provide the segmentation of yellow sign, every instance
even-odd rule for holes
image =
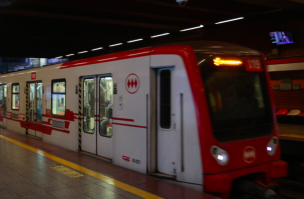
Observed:
[[[222,59],[218,57],[213,60],[215,65],[217,66],[224,65],[234,66],[238,66],[242,65],[242,61],[238,60],[222,60]]]
[[[68,168],[63,166],[57,165],[56,165],[52,167],[51,168],[59,172],[72,178],[81,177],[84,175],[80,173],[79,173]]]

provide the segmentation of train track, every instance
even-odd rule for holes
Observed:
[[[303,199],[304,197],[304,184],[302,183],[301,183],[286,179],[280,179],[279,181],[279,185],[280,189],[279,190],[279,194],[281,197],[281,199]]]

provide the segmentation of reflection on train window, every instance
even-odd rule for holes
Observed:
[[[208,97],[212,112],[214,112],[213,116],[219,120],[226,118],[234,119],[254,117],[255,116],[261,116],[265,114],[263,95],[260,80],[260,76],[256,73],[252,72],[250,73],[246,72],[242,73],[220,72],[211,77],[206,81],[206,86],[209,92]]]
[[[66,92],[65,94],[66,88],[66,83],[65,79],[60,79],[62,80],[52,80],[52,115],[63,116],[65,116],[66,110]]]
[[[33,122],[35,119],[35,92],[36,94],[35,89],[35,83],[30,83],[29,86],[29,121]]]
[[[5,85],[0,85],[0,115],[2,116],[6,116],[6,107],[7,91],[7,86]]]
[[[53,93],[65,93],[65,81],[63,82],[54,82],[53,85]]]
[[[84,107],[83,106],[84,113],[83,128],[84,132],[93,134],[95,130],[95,79],[93,78],[89,79],[85,79],[83,85],[83,89],[84,89],[83,93],[84,99],[83,103]]]
[[[38,82],[36,85],[36,96],[37,102],[36,100],[37,114],[37,121],[38,123],[42,123],[42,95],[43,91],[42,82]]]
[[[99,117],[100,124],[99,133],[102,137],[103,136],[111,137],[113,133],[112,124],[112,115],[113,95],[113,81],[112,77],[101,77],[99,83],[99,101],[100,119]]]
[[[160,117],[160,124],[161,128],[168,129],[171,127],[171,74],[170,70],[162,70],[160,73]]]
[[[243,65],[237,67],[217,66],[215,67],[213,63],[213,57],[204,56],[199,54],[198,57],[206,61],[201,61],[199,65],[204,84],[205,93],[209,107],[209,111],[214,135],[217,140],[221,142],[225,142],[264,136],[268,135],[272,132],[273,124],[271,113],[271,109],[269,96],[267,92],[267,80],[264,71],[247,71]]]
[[[12,110],[19,110],[20,106],[19,90],[19,83],[15,83],[13,84],[12,85]]]

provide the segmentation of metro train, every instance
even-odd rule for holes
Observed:
[[[202,186],[203,190],[221,198],[235,198],[240,195],[251,195],[262,198],[272,198],[275,194],[271,189],[278,179],[287,175],[287,164],[280,160],[280,151],[272,96],[263,56],[259,52],[240,46],[222,42],[200,41],[191,41],[150,47],[111,54],[44,67],[4,74],[0,75],[0,100],[1,126],[24,135],[38,137],[44,141],[74,151],[78,151],[101,157],[119,166],[158,177]]]

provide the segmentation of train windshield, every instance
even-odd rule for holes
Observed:
[[[222,58],[210,56],[197,55],[198,60],[198,64],[205,88],[205,94],[207,99],[212,126],[214,135],[217,140],[221,142],[227,142],[264,136],[268,135],[272,132],[273,124],[270,101],[268,91],[268,86],[266,76],[260,63],[260,58],[256,57],[249,61],[244,57],[227,57]],[[245,60],[250,64],[245,64]]]

